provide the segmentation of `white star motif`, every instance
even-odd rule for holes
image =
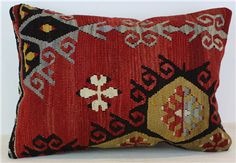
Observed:
[[[102,86],[108,82],[109,82],[109,78],[103,75],[100,75],[99,79],[98,76],[99,75],[94,75],[90,77],[89,82],[90,83],[96,86],[97,86],[97,90],[95,90],[85,87],[78,91],[77,94],[82,97],[87,99],[93,96],[97,95],[97,99],[93,101],[91,102],[93,103],[89,104],[90,108],[98,113],[100,106],[102,111],[106,111],[109,107],[109,103],[104,101],[102,98],[102,96],[104,96],[108,98],[112,98],[119,95],[120,91],[118,89],[111,87],[108,88],[104,90],[101,89]]]

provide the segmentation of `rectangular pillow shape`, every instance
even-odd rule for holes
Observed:
[[[203,151],[227,151],[231,144],[231,139],[222,127],[215,94],[219,84],[219,74],[220,64],[224,53],[231,16],[231,11],[226,8],[217,8],[184,15],[157,17],[150,18],[142,21],[129,18],[115,18],[79,15],[67,15],[22,4],[11,7],[10,13],[14,28],[19,56],[19,69],[20,97],[17,107],[17,116],[16,121],[9,144],[9,154],[11,158],[45,155],[90,148],[107,148],[145,146],[153,146],[162,141],[180,148]]]

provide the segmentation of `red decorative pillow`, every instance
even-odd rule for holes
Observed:
[[[224,53],[231,16],[231,11],[226,8],[217,8],[184,15],[151,18],[142,21],[128,18],[113,18],[93,16],[71,15],[66,15],[21,4],[11,8],[10,12],[16,36],[19,58],[20,99],[17,106],[17,117],[9,145],[11,159],[30,156],[46,155],[89,148],[106,148],[144,146],[153,146],[160,142],[165,142],[181,148],[204,151],[225,151],[230,147],[231,139],[222,127],[215,95],[219,82],[219,72],[221,60]]]

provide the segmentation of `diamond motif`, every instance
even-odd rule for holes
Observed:
[[[166,103],[161,107],[162,109],[166,114],[162,117],[161,116],[161,121],[167,125],[169,129],[169,130],[173,131],[173,133],[176,137],[180,137],[183,133],[184,136],[190,135],[192,129],[196,128],[196,124],[203,119],[202,110],[203,112],[203,107],[200,103],[199,105],[197,98],[193,95],[191,93],[191,89],[185,86],[184,87],[180,85],[174,90],[174,94],[171,95],[167,103]]]
[[[20,32],[24,35],[25,35],[44,41],[51,42],[56,39],[60,37],[76,30],[78,30],[78,27],[64,23],[50,16],[45,16],[43,17],[39,17],[35,19],[28,23],[26,28],[22,28],[24,29]]]

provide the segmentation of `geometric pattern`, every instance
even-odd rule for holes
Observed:
[[[161,140],[161,139],[153,137],[151,137],[143,133],[137,132],[136,131],[126,135],[119,138],[117,138],[111,141],[107,142],[92,146],[92,147],[101,148],[108,148],[131,147],[138,147],[153,146],[162,141]]]
[[[11,8],[10,13],[14,28],[19,56],[19,70],[20,98],[17,105],[17,118],[9,144],[9,154],[10,158],[16,158],[45,155],[90,148],[112,148],[153,146],[161,142],[167,143],[180,148],[204,151],[223,151],[228,150],[232,141],[222,127],[215,95],[219,82],[219,74],[220,62],[224,53],[231,12],[225,8],[212,9],[190,14],[176,16],[151,18],[142,21],[126,18],[115,18],[75,15],[66,15],[48,10],[44,10],[26,5],[20,4]]]
[[[203,116],[199,115],[202,113],[203,107],[203,106],[196,101],[197,99],[196,97],[190,94],[190,89],[186,87],[182,87],[181,85],[175,89],[175,93],[169,97],[169,101],[165,104],[163,105],[161,109],[166,112],[166,116],[165,114],[161,119],[162,121],[168,125],[169,130],[174,131],[175,136],[179,137],[183,134],[185,136],[187,136],[191,134],[192,133],[190,133],[192,129],[196,128],[196,124],[200,121],[203,120]]]
[[[32,38],[37,39],[44,41],[51,42],[56,39],[60,37],[76,30],[77,29],[75,26],[71,26],[70,24],[63,23],[63,22],[54,18],[50,16],[42,16],[42,15],[36,19],[32,19],[31,21],[27,22],[27,28],[25,28],[26,24],[23,24],[21,33],[22,35],[26,35]]]
[[[213,134],[210,138],[210,141],[201,145],[201,147],[205,150],[203,151],[211,152],[215,152],[221,150],[226,146],[229,144],[230,144],[230,139],[226,138],[225,139],[224,133],[217,133]]]
[[[34,138],[32,142],[34,147],[32,148],[31,148],[27,146],[24,147],[26,151],[22,152],[22,155],[26,157],[29,156],[30,156],[49,155],[66,151],[72,151],[76,150],[85,149],[85,148],[77,144],[77,139],[72,140],[71,142],[66,143],[65,144],[61,138],[54,134],[49,135],[51,136],[46,137],[39,135]]]
[[[208,96],[191,83],[184,78],[183,77],[179,77],[165,87],[164,87],[154,95],[148,99],[148,128],[154,132],[158,133],[164,137],[172,141],[182,141],[193,136],[198,134],[208,128],[209,114],[209,109]]]
[[[38,53],[39,51],[38,45],[34,44],[30,42],[24,42],[22,47],[23,57],[24,61],[23,59],[24,66],[23,69],[24,67],[23,78],[24,78],[28,75],[29,75],[32,70],[39,64],[40,54]]]
[[[126,34],[125,39],[125,43],[129,46],[133,48],[137,46],[142,43],[150,47],[154,46],[157,42],[159,35],[170,41],[172,41],[171,33],[180,32],[186,35],[194,34],[189,38],[189,42],[192,42],[198,35],[202,36],[202,44],[206,49],[210,49],[215,48],[220,51],[224,50],[223,49],[223,44],[222,40],[227,39],[227,34],[222,30],[217,30],[225,24],[224,19],[222,15],[218,14],[216,15],[204,14],[196,18],[199,22],[193,22],[186,19],[186,24],[179,27],[171,25],[171,22],[167,20],[156,24],[154,22],[147,20],[141,22],[132,20],[123,20],[121,26],[114,27],[107,25],[105,25],[97,29],[98,31],[107,32],[114,30]],[[102,23],[105,24],[105,22]]]
[[[104,128],[98,124],[93,123],[92,125],[94,128],[91,133],[91,141],[88,147],[95,148],[111,148],[118,147],[145,146],[149,144],[152,145],[163,141],[171,144],[177,147],[183,148],[187,145],[198,140],[207,135],[207,136],[211,135],[210,133],[218,130],[218,127],[212,122],[209,123],[210,114],[214,113],[214,107],[213,103],[209,103],[209,97],[213,96],[212,91],[216,83],[213,83],[210,87],[206,88],[203,86],[210,81],[208,80],[202,80],[200,76],[202,76],[202,72],[207,72],[208,62],[197,68],[191,71],[187,71],[179,68],[170,61],[159,54],[161,74],[158,74],[147,67],[143,66],[142,80],[144,84],[137,84],[135,81],[131,80],[131,85],[135,86],[131,91],[131,97],[138,105],[130,111],[129,116],[130,120],[126,120],[111,114],[112,119],[110,122],[109,126],[118,126],[115,128],[110,128],[110,130]],[[180,107],[182,115],[182,119],[181,123],[183,127],[181,131],[181,135],[175,134],[175,131],[171,131],[166,124],[163,117],[169,116],[163,107],[169,105],[169,109],[174,109],[174,105],[169,102],[171,101],[175,101],[173,97],[177,100],[178,98],[182,99],[182,107]],[[195,148],[195,145],[189,145],[186,149],[193,149],[207,151],[202,148]],[[162,67],[169,65],[169,69],[174,70],[166,72]],[[230,138],[226,134],[228,143],[224,150],[230,146]],[[174,116],[180,116],[180,112],[174,112]],[[162,81],[164,80],[167,82],[159,83],[156,81]],[[149,139],[154,140],[154,143],[150,143]],[[146,91],[144,85],[148,86]],[[113,132],[120,133],[118,134],[113,134]],[[136,95],[139,90],[138,96]]]
[[[74,64],[73,56],[75,52],[75,49],[78,43],[78,38],[79,32],[83,32],[101,40],[107,40],[107,38],[104,34],[114,30],[125,35],[124,41],[129,47],[134,48],[141,44],[143,44],[149,47],[156,45],[159,36],[171,41],[173,40],[171,34],[178,32],[180,32],[188,36],[193,35],[189,38],[189,42],[191,42],[198,37],[202,37],[202,46],[209,50],[214,48],[222,52],[223,48],[223,40],[227,39],[227,35],[220,27],[224,26],[224,17],[220,14],[215,15],[205,14],[197,17],[197,22],[186,20],[186,24],[179,27],[171,25],[171,22],[167,20],[156,24],[153,22],[146,20],[147,21],[122,20],[121,25],[113,26],[108,25],[107,22],[98,22],[81,26],[79,26],[73,16],[67,17],[61,14],[57,14],[50,12],[47,10],[41,10],[25,5],[22,6],[28,10],[32,10],[36,13],[22,23],[19,28],[20,37],[25,41],[28,41],[35,46],[38,46],[36,52],[39,56],[37,63],[35,62],[30,73],[24,72],[25,76],[24,84],[32,91],[42,99],[44,98],[43,92],[46,82],[50,85],[54,86],[56,82],[53,78],[54,71],[50,68],[54,63],[56,59],[56,56],[63,56],[66,60],[72,64]],[[21,9],[20,12],[24,19],[27,13]],[[47,62],[47,58],[51,58],[50,62]]]
[[[75,20],[73,19],[68,20],[60,15],[53,15],[45,11],[41,11],[41,13],[37,12],[37,13],[29,18],[23,22],[19,28],[20,37],[25,41],[29,42],[31,45],[31,47],[35,46],[34,51],[38,54],[37,62],[35,61],[32,68],[29,72],[25,70],[24,74],[25,74],[24,84],[32,91],[42,99],[44,98],[43,92],[46,82],[50,85],[55,85],[55,81],[53,78],[54,70],[50,67],[55,63],[57,55],[66,58],[64,59],[73,64],[74,64],[74,60],[70,57],[74,54],[77,43],[78,37],[77,24]],[[23,51],[31,51],[28,48],[22,45],[24,49]],[[24,6],[25,8],[33,10],[39,10],[35,8],[28,8],[28,6]],[[24,61],[26,65],[29,61],[25,59]],[[57,46],[59,48],[53,48]]]
[[[231,143],[231,139],[227,133],[220,128],[218,128],[210,134],[205,136],[190,143],[182,144],[178,145],[180,146],[187,149],[189,148],[194,150],[198,150],[206,152],[210,152],[223,151],[227,150],[230,147]]]

